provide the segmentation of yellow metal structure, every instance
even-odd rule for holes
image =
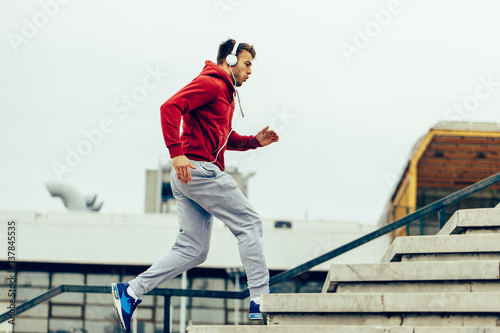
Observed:
[[[389,223],[414,212],[417,208],[417,194],[419,188],[434,188],[457,189],[463,188],[500,171],[500,128],[498,124],[450,123],[439,123],[433,128],[416,144],[411,158],[403,175],[392,196],[386,222]],[[408,234],[406,227],[397,230],[392,234],[392,238]]]

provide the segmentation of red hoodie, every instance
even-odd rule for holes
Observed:
[[[226,149],[243,151],[256,148],[261,146],[254,136],[242,136],[231,130],[231,123],[235,105],[233,96],[234,88],[230,77],[226,72],[211,61],[206,61],[205,66],[199,76],[165,102],[161,107],[161,123],[165,142],[172,158],[179,155],[184,155],[190,159],[210,162],[215,160],[218,151],[226,142],[227,137],[230,132],[229,139],[214,163],[224,170],[224,153]],[[182,135],[178,135],[182,116],[183,123]]]

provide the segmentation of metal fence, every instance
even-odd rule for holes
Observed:
[[[272,286],[293,278],[308,271],[312,268],[382,236],[390,232],[407,225],[412,222],[434,213],[438,213],[441,228],[445,223],[445,216],[444,212],[446,207],[490,186],[500,182],[500,172],[469,186],[432,203],[400,219],[378,229],[344,245],[330,251],[296,267],[276,275],[270,279],[270,285]],[[199,297],[203,298],[242,299],[249,297],[249,290],[235,291],[203,290],[188,289],[156,288],[145,295],[151,295],[164,296],[164,333],[170,332],[170,307],[171,297]],[[66,292],[83,293],[111,293],[110,286],[91,286],[69,285],[61,285],[39,296],[16,307],[14,313],[17,315],[42,303],[58,295]],[[6,321],[11,318],[11,312],[8,311],[0,315],[0,323]]]

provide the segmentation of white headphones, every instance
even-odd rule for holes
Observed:
[[[231,53],[227,55],[226,59],[226,63],[230,66],[234,66],[237,64],[238,60],[238,58],[236,54],[239,44],[236,40],[233,49]]]

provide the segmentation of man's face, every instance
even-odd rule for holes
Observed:
[[[248,79],[251,73],[252,59],[251,53],[246,50],[242,50],[238,56],[238,63],[231,68],[234,74],[235,86],[239,87]]]

